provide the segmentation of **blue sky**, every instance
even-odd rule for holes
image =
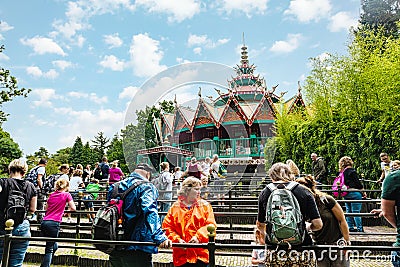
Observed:
[[[291,97],[297,91],[297,81],[303,81],[310,71],[309,58],[331,53],[345,54],[349,38],[349,26],[356,26],[360,11],[360,0],[147,0],[101,0],[79,1],[47,0],[5,0],[0,7],[0,43],[5,45],[6,49],[0,56],[0,65],[8,69],[18,80],[19,86],[33,89],[28,98],[18,98],[11,102],[4,104],[3,109],[10,114],[3,127],[20,146],[25,154],[31,154],[43,146],[53,153],[62,148],[73,145],[76,136],[81,136],[84,142],[91,140],[100,131],[111,137],[125,126],[127,116],[137,108],[142,109],[146,104],[153,105],[160,96],[161,92],[149,91],[142,87],[161,72],[167,73],[170,68],[182,63],[213,62],[231,67],[239,63],[243,31],[248,48],[250,63],[257,65],[257,72],[264,76],[268,87],[279,84],[277,91],[289,91],[285,96]],[[179,91],[177,99],[179,104],[187,101],[191,92]],[[171,82],[163,83],[162,90],[168,90]],[[222,82],[231,77],[221,77]],[[135,100],[135,94],[143,96]]]

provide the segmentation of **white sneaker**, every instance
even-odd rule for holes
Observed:
[[[66,222],[69,223],[73,222],[71,221],[73,220],[69,217],[68,217]]]
[[[36,214],[32,214],[31,218],[27,219],[31,222],[37,222],[37,215]]]

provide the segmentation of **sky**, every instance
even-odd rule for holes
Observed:
[[[203,88],[202,96],[213,96],[213,86],[226,87],[228,79],[235,75],[232,69],[240,60],[240,46],[247,45],[250,63],[257,66],[256,73],[265,78],[268,89],[279,83],[276,93],[288,91],[285,97],[291,97],[297,92],[297,81],[303,82],[310,73],[310,57],[322,57],[328,53],[345,54],[349,38],[349,28],[356,25],[360,14],[360,0],[121,0],[87,0],[75,1],[53,0],[5,0],[0,7],[0,43],[6,47],[0,55],[0,66],[10,70],[11,74],[17,78],[18,86],[33,89],[27,98],[18,97],[11,102],[3,104],[2,109],[9,114],[8,119],[2,126],[19,145],[25,155],[32,154],[41,147],[45,147],[50,153],[72,145],[77,136],[81,137],[84,143],[91,140],[101,131],[111,138],[129,123],[135,123],[135,110],[156,104],[160,99],[176,99],[179,104],[189,101],[198,94],[187,86],[194,81]]]

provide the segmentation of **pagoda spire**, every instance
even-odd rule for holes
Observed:
[[[245,66],[249,64],[248,57],[248,55],[247,48],[245,44],[244,31],[243,33],[243,37],[242,35],[243,41],[243,45],[241,49],[242,50],[241,55],[241,62],[242,66]]]

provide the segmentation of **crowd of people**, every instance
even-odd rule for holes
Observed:
[[[17,236],[30,236],[30,228],[29,215],[41,209],[46,210],[41,219],[38,212],[34,219],[39,221],[42,235],[46,237],[58,237],[63,216],[70,213],[64,210],[75,211],[76,192],[80,190],[84,191],[85,208],[91,211],[95,210],[92,200],[97,199],[98,193],[102,188],[98,181],[107,179],[109,186],[107,198],[109,202],[114,187],[118,186],[118,192],[124,192],[138,181],[145,181],[128,193],[124,201],[123,214],[125,221],[125,240],[156,243],[157,247],[133,245],[111,253],[109,258],[110,266],[152,266],[152,254],[158,253],[158,248],[171,248],[173,244],[208,243],[207,226],[212,225],[217,228],[212,206],[207,200],[212,199],[223,200],[223,195],[213,194],[222,190],[212,191],[208,185],[209,181],[213,181],[215,187],[223,187],[223,178],[219,173],[221,162],[217,154],[200,162],[192,158],[183,172],[178,166],[170,170],[170,165],[167,161],[160,164],[159,180],[164,184],[161,191],[151,181],[156,169],[145,163],[139,163],[131,174],[125,176],[115,160],[109,167],[108,160],[105,156],[101,163],[97,163],[93,171],[89,164],[84,168],[79,164],[74,168],[62,163],[54,183],[54,191],[48,195],[44,193],[47,161],[43,159],[29,172],[25,159],[14,159],[9,165],[9,178],[0,179],[0,235],[5,233],[5,220],[9,217],[7,212],[9,197],[13,192],[20,191],[24,192],[24,213],[23,220],[17,222],[12,233]],[[346,246],[351,245],[349,232],[364,232],[362,220],[359,216],[345,216],[342,208],[334,197],[320,191],[322,184],[327,182],[327,167],[324,159],[316,154],[311,153],[312,174],[301,175],[298,167],[293,160],[273,164],[268,172],[271,182],[261,192],[258,198],[258,211],[255,234],[256,244],[265,245],[266,249],[253,251],[251,263],[260,266],[350,266],[350,260],[343,249],[339,251],[340,255],[333,258],[327,256],[320,250],[307,254],[311,257],[289,257],[289,252],[303,251],[300,247],[313,244]],[[386,218],[389,223],[400,231],[400,217],[396,209],[400,199],[400,182],[400,160],[391,161],[387,153],[380,153],[382,175],[377,182],[383,182],[381,209],[370,211]],[[351,157],[345,156],[338,161],[338,173],[343,176],[346,192],[342,198],[353,201],[345,202],[346,213],[360,213],[362,204],[353,200],[359,200],[367,197]],[[206,267],[209,262],[208,249],[177,246],[173,248],[173,266],[193,266]],[[21,266],[30,241],[18,241],[12,243],[9,266]],[[287,215],[290,223],[297,223],[295,233],[290,236],[280,237],[277,229],[282,228],[281,220]],[[52,258],[58,247],[57,242],[46,242],[45,253],[41,266],[50,266]],[[400,251],[393,251],[393,266],[400,266]],[[178,186],[177,201],[173,201],[173,185]],[[287,199],[296,209],[286,209]],[[33,183],[27,178],[35,176],[37,182]],[[0,257],[3,252],[2,240],[0,240]],[[41,198],[45,200],[42,208],[38,202]],[[400,247],[400,236],[394,245]],[[88,217],[91,222],[94,218],[92,212]],[[281,218],[274,217],[274,213],[279,213]],[[162,217],[159,212],[166,213]],[[283,247],[283,251],[277,251]]]

